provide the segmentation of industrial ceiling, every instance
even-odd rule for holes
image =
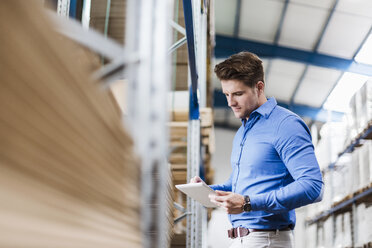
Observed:
[[[241,51],[251,51],[263,58],[265,70],[266,92],[267,96],[274,96],[280,104],[292,110],[306,119],[317,121],[324,121],[330,118],[334,120],[340,120],[342,113],[346,111],[350,97],[372,74],[372,37],[371,33],[372,21],[372,0],[366,0],[227,0],[215,0],[215,21],[216,43],[215,54],[217,63],[232,54]],[[342,88],[337,95],[330,94],[338,87]],[[220,84],[216,83],[218,96]],[[219,101],[217,96],[216,104],[221,105]],[[345,88],[342,84],[352,86]],[[333,111],[331,116],[329,110]]]

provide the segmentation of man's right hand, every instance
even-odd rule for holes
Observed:
[[[198,176],[196,176],[190,179],[190,183],[199,183],[204,181]]]

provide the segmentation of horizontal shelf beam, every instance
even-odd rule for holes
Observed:
[[[308,221],[307,220],[307,225],[310,225],[315,223],[323,219],[325,219],[327,218],[331,215],[340,210],[345,209],[357,201],[371,194],[372,194],[372,187],[371,187],[366,190],[360,193],[354,194],[354,196],[352,198],[342,202],[336,205],[330,209],[324,212],[312,219]]]
[[[308,226],[319,221],[327,218],[334,213],[340,210],[345,209],[351,205],[353,203],[362,198],[371,194],[372,194],[372,185],[370,185],[370,187],[366,190],[362,192],[358,193],[353,193],[353,197],[347,200],[343,201],[338,204],[337,204],[332,208],[324,212],[312,219],[308,221],[307,222]],[[356,146],[360,145],[362,139],[372,139],[372,122],[370,122],[365,130],[357,136],[357,137],[349,146],[345,148],[345,150],[340,153],[339,153],[338,157],[335,162],[331,163],[327,168],[328,171],[334,169],[337,163],[339,158],[346,153],[352,152]]]
[[[368,139],[372,139],[372,121],[368,126],[362,133],[358,135],[354,141],[341,152],[339,153],[337,158],[335,162],[330,163],[328,167],[326,168],[329,170],[333,169],[336,165],[340,157],[345,154],[353,151],[355,147],[359,146],[361,142],[361,140]]]
[[[115,60],[120,58],[124,56],[124,47],[120,44],[113,40],[109,38],[105,37],[100,33],[91,29],[87,29],[82,26],[81,23],[75,20],[71,19],[64,18],[60,16],[57,16],[54,12],[50,11],[46,11],[47,15],[53,21],[56,26],[56,30],[63,35],[88,48],[98,53],[111,60]]]
[[[355,62],[353,59],[345,59],[315,52],[302,50],[293,48],[259,42],[256,41],[246,40],[230,37],[220,35],[216,35],[216,39],[215,56],[218,58],[226,58],[235,53],[243,51],[249,51],[254,53],[263,58],[265,57],[270,58],[281,58],[311,65],[335,69],[355,73],[372,76],[372,65],[364,64]]]

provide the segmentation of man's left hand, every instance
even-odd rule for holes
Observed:
[[[215,195],[209,195],[210,201],[221,207],[229,214],[238,214],[243,212],[244,198],[242,195],[231,192],[221,191],[217,190]]]

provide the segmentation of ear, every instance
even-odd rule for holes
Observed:
[[[263,92],[264,90],[265,85],[264,82],[260,81],[258,81],[256,85],[256,86],[258,90],[258,92]]]

